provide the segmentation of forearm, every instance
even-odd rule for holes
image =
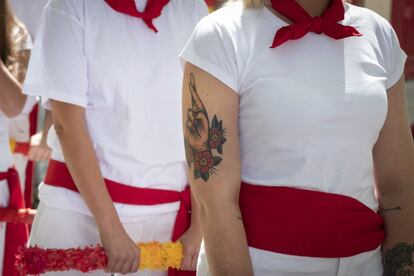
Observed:
[[[53,122],[52,121],[52,113],[50,110],[46,110],[43,127],[42,132],[42,136],[41,143],[46,144],[47,144],[47,139],[48,133]]]
[[[118,227],[120,224],[117,214],[104,182],[94,148],[85,123],[80,126],[78,120],[68,120],[69,122],[61,123],[63,122],[55,123],[56,132],[59,138],[62,148],[66,163],[79,191],[96,220],[100,229],[106,229],[112,227]]]
[[[201,216],[203,237],[204,238],[209,266],[213,276],[249,276],[253,275],[252,264],[250,258],[246,236],[239,207],[235,204],[218,204],[214,207],[212,206],[202,207],[200,211]]]
[[[414,275],[414,265],[413,267],[414,258],[414,189],[406,189],[402,189],[398,192],[393,193],[389,195],[380,195],[380,203],[381,209],[380,211],[385,220],[386,232],[386,239],[383,244],[384,264],[385,276],[400,275],[396,272],[406,270],[411,272],[403,275]]]
[[[22,94],[20,85],[16,79],[12,75],[8,70],[2,61],[0,61],[0,110],[4,113],[9,117],[13,117],[18,115],[22,109],[25,103],[26,99],[26,95]]]

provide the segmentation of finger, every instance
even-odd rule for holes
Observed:
[[[125,260],[122,267],[120,271],[122,274],[126,274],[130,272],[131,272],[132,266],[132,262],[133,264],[132,258]]]
[[[191,267],[192,259],[191,255],[187,254],[185,254],[182,261],[181,266],[181,270],[191,270]]]
[[[125,262],[124,259],[118,259],[115,264],[113,272],[118,273],[122,271],[123,267]]]
[[[140,258],[138,254],[134,260],[131,268],[131,272],[133,273],[138,271],[140,263]]]
[[[113,257],[112,259],[109,255],[108,259],[108,263],[105,269],[106,272],[113,272],[115,271],[115,267],[116,261]]]
[[[192,104],[193,108],[194,106],[200,109],[204,109],[204,106],[197,92],[196,87],[194,76],[192,73],[190,76],[190,80],[189,87],[190,93],[192,97]]]
[[[46,161],[50,158],[49,157],[50,154],[48,150],[44,150],[43,154],[42,155],[42,161]]]
[[[195,271],[197,267],[198,258],[198,254],[196,255],[192,255],[191,268],[192,271]]]
[[[33,161],[34,155],[35,150],[32,148],[31,148],[28,153],[28,159],[31,161]]]

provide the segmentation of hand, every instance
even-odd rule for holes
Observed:
[[[108,263],[105,271],[111,273],[119,273],[124,274],[137,272],[139,268],[139,263],[140,251],[138,247],[134,242],[127,234],[121,225],[117,226],[109,225],[107,229],[100,229],[100,236],[102,245],[106,252],[108,257]]]
[[[194,77],[191,73],[190,78],[189,89],[191,94],[192,102],[192,108],[188,109],[187,111],[186,132],[186,136],[188,140],[189,146],[197,152],[208,150],[209,131],[209,121],[206,110],[197,92]]]
[[[31,141],[31,146],[28,153],[28,159],[32,161],[47,161],[51,158],[52,150],[47,146],[47,142],[45,138],[44,140],[41,132],[38,133],[32,136]]]
[[[190,227],[187,231],[187,232],[183,234],[179,240],[183,243],[184,249],[184,256],[181,265],[181,270],[191,271],[195,271],[197,266],[197,261],[200,249],[201,241],[202,237],[201,236],[201,230]]]

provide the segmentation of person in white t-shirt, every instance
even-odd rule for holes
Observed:
[[[0,136],[0,208],[8,208],[15,209],[24,208],[24,200],[17,172],[14,168],[9,142],[9,125],[10,119],[20,114],[27,114],[33,106],[35,102],[34,98],[22,94],[19,80],[19,76],[24,73],[24,65],[28,60],[30,46],[28,32],[13,14],[7,0],[0,0],[0,45]],[[17,252],[18,247],[23,246],[27,240],[27,225],[7,224],[0,222],[0,275],[18,275],[14,265],[14,256]]]
[[[201,249],[197,275],[317,276],[332,275],[413,275],[414,213],[414,170],[414,150],[406,112],[403,70],[406,56],[400,47],[396,34],[387,21],[371,11],[345,3],[341,0],[270,0],[247,0],[233,3],[201,20],[181,55],[182,61],[185,65],[183,99],[185,134],[190,181],[194,196],[201,206],[200,215],[204,242]]]
[[[52,0],[46,6],[33,51],[24,88],[26,94],[42,96],[45,107],[53,109],[54,130],[50,131],[48,142],[53,152],[46,177],[39,190],[40,203],[30,237],[30,244],[50,248],[80,247],[101,242],[109,257],[107,271],[117,273],[137,272],[139,251],[134,242],[182,240],[185,251],[182,270],[195,270],[201,236],[196,218],[197,206],[193,204],[193,221],[185,234],[173,231],[177,229],[178,217],[187,219],[189,212],[190,196],[186,174],[184,146],[181,138],[180,111],[182,74],[177,57],[190,36],[196,24],[208,12],[203,0],[116,0]],[[167,275],[163,272],[144,271],[133,275]],[[72,271],[57,275],[78,275]],[[103,275],[102,270],[91,275]]]

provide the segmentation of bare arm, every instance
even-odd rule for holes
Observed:
[[[46,110],[43,127],[43,129],[31,137],[31,146],[28,155],[29,160],[36,161],[46,161],[50,159],[51,157],[51,150],[48,146],[47,143],[47,138],[49,130],[52,124],[52,113],[50,110]]]
[[[76,185],[82,196],[95,218],[99,229],[102,244],[109,256],[108,271],[125,273],[130,272],[135,272],[138,268],[138,258],[139,252],[133,241],[127,235],[118,217],[112,201],[106,188],[103,178],[101,174],[99,165],[87,127],[84,108],[73,105],[56,101],[51,101],[54,125],[61,144],[67,166]]]
[[[190,64],[186,64],[184,80],[183,101],[183,116],[189,179],[195,199],[199,203],[202,229],[210,268],[214,276],[234,275],[241,276],[253,275],[246,237],[238,201],[241,180],[240,175],[240,155],[238,129],[238,112],[239,100],[237,94],[229,88],[207,73]]]
[[[21,87],[19,83],[8,70],[4,63],[0,59],[0,109],[6,116],[10,117],[14,117],[18,115],[22,110],[26,100],[27,96],[22,94]]]
[[[385,276],[404,275],[414,275],[414,157],[414,146],[411,135],[406,107],[405,81],[403,77],[397,84],[388,91],[389,110],[385,124],[380,134],[379,139],[374,149],[374,159],[378,196],[380,204],[380,211],[385,219],[387,236],[383,245]]]

